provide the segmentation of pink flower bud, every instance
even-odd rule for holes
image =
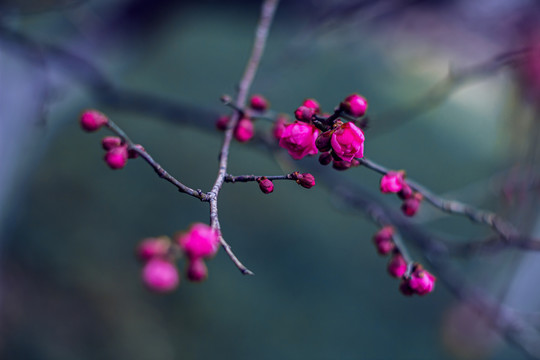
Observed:
[[[393,241],[393,237],[395,230],[392,226],[385,226],[379,230],[373,237],[373,242],[374,242],[378,252],[381,255],[386,255],[392,251],[396,247]]]
[[[388,264],[387,268],[390,275],[397,278],[400,278],[406,273],[408,264],[400,253],[395,253],[392,257]]]
[[[174,264],[166,260],[159,258],[151,258],[144,266],[142,272],[142,278],[143,282],[150,290],[162,293],[169,292],[175,289],[179,283],[179,276],[178,271]]]
[[[331,139],[333,131],[330,131],[332,130],[321,133],[317,138],[315,144],[319,151],[324,152],[328,152],[331,148]]]
[[[234,136],[238,142],[246,142],[250,140],[254,135],[254,126],[252,121],[248,118],[243,118],[241,119],[240,119],[234,131]]]
[[[405,200],[402,204],[401,208],[404,214],[411,217],[415,215],[417,212],[419,208],[421,202],[423,198],[422,194],[418,193],[414,193],[413,196]]]
[[[413,289],[410,288],[408,279],[402,279],[401,283],[400,284],[399,289],[402,294],[406,296],[411,296],[415,293]]]
[[[429,293],[433,291],[434,289],[436,278],[431,274],[420,266],[418,266],[411,274],[408,280],[408,285],[411,290],[415,293],[419,295],[424,295]]]
[[[190,227],[189,232],[179,234],[176,240],[188,258],[192,259],[201,258],[207,258],[215,255],[219,248],[219,238],[216,230],[205,224],[201,223],[196,223]]]
[[[92,132],[97,130],[108,122],[108,118],[102,113],[96,110],[89,109],[91,110],[86,110],[82,112],[80,119],[80,124],[83,129],[88,132]]]
[[[381,193],[396,193],[402,190],[404,182],[404,172],[402,171],[394,172],[396,171],[390,171],[381,178],[380,186]]]
[[[268,194],[272,192],[274,188],[274,186],[273,182],[265,177],[261,177],[257,179],[257,181],[261,190],[263,193]]]
[[[109,167],[112,169],[120,169],[124,167],[127,163],[128,157],[128,153],[127,148],[124,144],[124,146],[120,146],[110,149],[105,155],[104,159]]]
[[[152,258],[157,257],[162,257],[166,256],[169,252],[171,245],[171,240],[166,236],[160,236],[162,237],[149,238],[143,239],[136,249],[136,253],[138,258],[142,261],[146,261]]]
[[[334,160],[333,164],[333,168],[339,171],[343,171],[348,169],[351,167],[352,163],[348,161],[342,160]]]
[[[122,145],[122,139],[116,136],[107,136],[102,139],[102,145],[103,149],[107,151],[119,146]]]
[[[368,104],[365,98],[358,94],[352,94],[347,96],[344,101],[340,105],[340,110],[341,110],[354,117],[360,117],[364,115],[367,109]]]
[[[320,154],[319,159],[319,163],[322,165],[327,165],[331,163],[332,161],[332,155],[328,152],[324,152]]]
[[[297,183],[303,187],[308,189],[314,186],[315,186],[315,179],[313,175],[309,173],[305,173],[301,174],[297,172],[294,172],[292,177]]]
[[[313,116],[316,112],[313,108],[305,106],[302,105],[295,110],[295,118],[300,121],[310,123]]]
[[[226,115],[221,115],[217,120],[215,125],[218,130],[225,131],[230,120],[230,117]]]
[[[250,100],[250,107],[254,110],[260,111],[264,111],[268,108],[269,104],[267,100],[261,95],[256,94],[258,95],[253,95]]]
[[[315,113],[320,113],[321,110],[320,107],[319,103],[314,99],[310,98],[306,99],[305,99],[302,105],[306,107],[311,108],[315,110]]]
[[[196,258],[194,259],[190,259],[188,263],[187,272],[187,277],[190,281],[195,282],[200,282],[205,280],[208,276],[208,271],[205,263],[202,258]]]
[[[286,126],[280,139],[279,146],[286,149],[293,159],[301,159],[307,155],[313,155],[318,153],[318,150],[315,145],[316,138],[318,137],[320,131],[315,126],[299,121],[295,121],[294,123]]]
[[[403,200],[405,200],[411,198],[413,195],[413,190],[404,180],[402,189],[398,192],[398,196]]]
[[[350,162],[353,158],[362,158],[364,150],[364,135],[361,129],[360,129],[351,122],[347,122],[334,131],[331,138],[331,144],[335,154],[343,160]]]
[[[277,117],[277,118],[273,126],[272,130],[274,137],[278,140],[280,140],[285,130],[285,128],[288,122],[288,117],[282,114]]]
[[[129,159],[133,159],[138,158],[139,154],[137,151],[133,150],[128,150],[128,157]],[[142,145],[138,144],[137,144],[133,146],[143,151],[145,151],[144,147]]]

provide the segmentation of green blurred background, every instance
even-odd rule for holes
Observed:
[[[289,359],[521,359],[523,354],[489,334],[474,315],[467,314],[441,283],[430,296],[405,298],[398,291],[398,281],[386,275],[386,259],[377,255],[370,239],[377,226],[334,199],[322,183],[308,191],[291,182],[278,182],[272,195],[263,195],[255,184],[226,184],[220,195],[219,208],[223,234],[241,260],[257,275],[242,277],[222,251],[209,264],[209,280],[201,284],[182,283],[178,290],[166,296],[149,293],[140,282],[140,267],[133,250],[143,237],[172,234],[196,222],[208,222],[208,205],[183,195],[161,179],[141,160],[130,161],[126,169],[112,171],[104,164],[99,134],[83,134],[77,122],[81,109],[98,108],[120,125],[171,173],[190,186],[207,190],[215,178],[222,134],[212,128],[216,115],[229,112],[219,102],[220,95],[234,93],[250,51],[259,9],[259,2],[110,1],[5,1],[1,17],[0,112],[3,137],[2,206],[0,316],[0,359],[9,359]],[[351,10],[348,2],[284,1],[277,13],[264,59],[251,91],[266,95],[275,111],[292,113],[305,97],[315,97],[328,112],[350,92],[360,92],[369,100],[370,128],[366,133],[366,155],[394,169],[405,168],[410,176],[436,191],[499,212],[530,231],[538,215],[529,195],[509,206],[490,185],[490,176],[528,158],[532,135],[525,116],[521,126],[515,116],[516,104],[534,114],[534,106],[522,99],[519,85],[510,71],[493,72],[439,98],[432,87],[446,80],[449,67],[462,68],[484,61],[518,43],[509,35],[502,42],[487,20],[499,16],[495,8],[489,16],[466,8],[461,1],[435,1],[408,6],[390,1]],[[53,44],[98,67],[112,84],[180,104],[188,110],[166,117],[118,106],[88,77],[72,76],[80,70],[41,44]],[[511,289],[519,295],[525,290],[511,286],[524,254],[512,251],[497,256],[458,260],[468,278],[503,300]],[[229,167],[232,174],[280,174],[284,172],[267,150],[253,145],[233,143]],[[417,221],[429,228],[454,234],[458,238],[487,235],[490,231],[458,218],[447,218],[425,205]],[[398,199],[377,195],[378,176],[360,167],[342,174],[398,209]],[[35,40],[32,47],[10,35],[6,28]],[[294,163],[295,170],[316,162],[316,157]],[[270,123],[256,122],[257,132],[269,131]],[[465,21],[486,25],[471,29],[462,26]],[[422,254],[412,247],[412,254],[422,262]]]

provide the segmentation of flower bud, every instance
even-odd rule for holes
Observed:
[[[279,114],[277,118],[273,125],[272,130],[274,137],[278,140],[280,140],[285,130],[285,128],[288,122],[288,117],[283,114]]]
[[[319,103],[314,99],[310,98],[306,99],[305,99],[302,105],[306,107],[311,108],[315,110],[315,113],[320,113],[321,110],[320,107]]]
[[[274,186],[273,182],[265,177],[261,177],[257,179],[257,181],[261,190],[263,193],[268,194],[272,192],[274,188]]]
[[[348,161],[342,160],[334,160],[332,167],[337,170],[339,171],[343,171],[348,169],[351,167],[352,163]]]
[[[322,165],[327,165],[331,163],[332,161],[332,155],[328,152],[324,152],[320,154],[319,159],[319,163]]]
[[[261,95],[256,94],[258,95],[253,95],[250,100],[250,107],[254,110],[260,111],[264,111],[268,109],[269,104],[267,100]]]
[[[286,149],[293,159],[298,160],[308,155],[313,155],[318,153],[318,150],[315,145],[315,142],[319,134],[319,130],[314,126],[300,121],[296,121],[292,124],[286,125],[279,142],[279,146]]]
[[[218,130],[225,131],[230,120],[230,117],[226,115],[221,115],[217,120],[215,125]]]
[[[97,130],[108,122],[108,118],[102,113],[96,110],[89,109],[82,112],[80,119],[80,124],[83,129],[88,132],[92,132]]]
[[[436,278],[431,274],[420,266],[418,266],[412,273],[409,278],[408,283],[409,288],[415,293],[419,295],[425,295],[433,291],[435,286]]]
[[[411,198],[413,195],[413,191],[411,187],[405,182],[403,182],[403,184],[402,188],[398,193],[399,199],[400,197],[403,201],[404,200]]]
[[[377,249],[377,252],[381,255],[386,255],[390,253],[396,247],[393,241],[393,237],[395,230],[392,226],[383,226],[373,237],[373,241]]]
[[[298,107],[295,112],[295,118],[300,121],[307,122],[309,123],[316,112],[313,108],[305,106],[301,105],[303,106]]]
[[[139,154],[137,151],[131,149],[129,150],[128,151],[128,157],[129,159],[133,159],[138,158]],[[144,147],[142,145],[138,144],[137,144],[133,146],[143,151],[145,151]]]
[[[157,257],[163,257],[167,255],[170,249],[171,245],[171,241],[169,237],[165,236],[160,237],[148,238],[142,240],[140,244],[137,246],[136,251],[137,257],[142,261],[146,261],[152,258]]]
[[[254,135],[254,126],[252,121],[248,118],[243,118],[241,119],[240,119],[234,131],[234,136],[238,142],[246,142],[250,140]]]
[[[188,258],[192,259],[199,258],[206,258],[214,256],[217,252],[219,248],[219,239],[217,231],[205,224],[201,223],[196,223],[191,226],[188,232],[178,234],[176,240]]]
[[[363,132],[353,122],[347,122],[340,126],[332,133],[331,140],[331,145],[334,152],[338,156],[343,160],[350,162],[353,158],[362,158],[364,151],[364,143],[365,137]]]
[[[401,254],[399,252],[394,254],[388,264],[387,268],[390,275],[397,278],[400,278],[406,273],[407,269],[407,263]]]
[[[405,215],[410,217],[414,216],[417,212],[419,208],[421,202],[423,198],[422,194],[421,194],[417,192],[413,194],[413,196],[405,200],[402,204],[401,208],[403,212]]]
[[[102,145],[103,149],[107,151],[119,146],[122,145],[122,139],[116,136],[107,136],[102,139]]]
[[[201,282],[205,280],[208,276],[208,271],[205,263],[202,258],[196,258],[188,260],[188,265],[186,274],[188,279],[193,282]]]
[[[346,113],[354,117],[360,117],[364,115],[367,109],[368,105],[367,100],[359,94],[352,94],[347,96],[344,101],[340,105],[340,109]]]
[[[315,144],[319,151],[324,152],[328,152],[331,148],[331,139],[333,131],[330,130],[322,133],[318,136],[315,142]]]
[[[315,179],[313,175],[309,173],[305,173],[301,174],[297,172],[293,172],[293,178],[297,183],[303,187],[308,189],[314,186],[315,186]]]
[[[121,169],[127,164],[128,156],[127,146],[123,145],[124,146],[119,146],[111,149],[106,153],[104,159],[108,166],[112,169]]]
[[[180,280],[177,268],[174,264],[166,260],[159,258],[151,258],[144,266],[142,272],[142,279],[144,284],[152,291],[163,293],[173,291],[178,285]]]
[[[381,178],[380,189],[382,193],[396,193],[402,190],[404,182],[404,171],[389,171]]]

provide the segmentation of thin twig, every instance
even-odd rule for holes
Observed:
[[[251,55],[246,66],[244,73],[239,84],[239,88],[235,103],[236,109],[244,109],[249,91],[260,62],[265,46],[269,31],[279,0],[265,0],[262,5],[260,18],[256,30],[255,38]],[[220,242],[231,259],[242,273],[252,275],[253,273],[244,266],[233,253],[229,245],[221,235],[220,225],[218,217],[218,210],[217,199],[227,173],[228,160],[230,145],[232,140],[234,129],[241,115],[239,111],[235,111],[232,116],[224,135],[224,139],[219,158],[219,169],[217,177],[211,191],[207,194],[210,198],[210,221],[212,228],[216,229],[220,235]]]
[[[444,199],[439,197],[418,183],[407,178],[406,182],[415,191],[420,192],[429,203],[443,211],[454,214],[459,214],[467,217],[474,222],[486,224],[507,241],[518,235],[519,233],[512,225],[504,220],[494,213],[481,210],[469,205],[456,201]],[[383,175],[387,174],[391,170],[366,158],[358,159],[360,164]]]
[[[158,163],[153,159],[147,151],[136,145],[118,125],[109,119],[105,126],[114,133],[121,138],[123,142],[127,145],[128,150],[137,152],[154,170],[160,178],[162,178],[177,187],[179,191],[200,199],[202,201],[209,201],[208,196],[199,190],[195,190],[185,185],[171,175]]]

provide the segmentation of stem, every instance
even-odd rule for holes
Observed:
[[[486,224],[496,232],[503,238],[508,241],[517,236],[519,232],[510,224],[502,219],[494,213],[488,212],[460,202],[444,199],[439,197],[427,189],[416,182],[411,180],[407,180],[407,184],[414,190],[422,194],[426,200],[434,206],[448,213],[464,215],[474,222]],[[367,168],[379,173],[385,176],[390,170],[385,167],[365,158],[362,158],[358,161]]]
[[[251,54],[240,82],[237,97],[235,103],[236,109],[242,109],[245,107],[247,96],[260,62],[265,46],[269,31],[279,0],[265,0],[262,5],[259,21],[256,30],[255,38]],[[232,140],[234,129],[240,117],[240,111],[236,110],[233,114],[226,130],[219,158],[219,169],[217,177],[211,191],[208,194],[210,201],[210,223],[212,227],[217,230],[220,235],[220,240],[221,244],[231,259],[243,274],[253,274],[236,258],[227,242],[222,238],[218,216],[218,208],[217,199],[227,173],[228,161],[230,145]]]

